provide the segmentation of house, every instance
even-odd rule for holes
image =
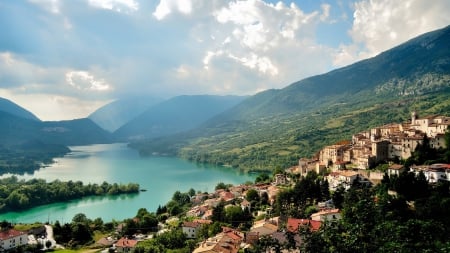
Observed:
[[[219,194],[221,200],[225,202],[227,204],[231,204],[234,199],[235,199],[235,195],[232,193],[228,191],[221,191]]]
[[[258,232],[254,232],[250,231],[245,234],[245,243],[249,244],[254,245],[258,242],[259,238],[259,234]]]
[[[311,220],[316,221],[324,222],[327,221],[333,221],[341,219],[341,214],[339,209],[330,209],[326,210],[320,211],[311,215]]]
[[[129,239],[125,237],[123,237],[119,239],[115,245],[116,248],[118,253],[130,253],[134,252],[135,247],[138,242],[137,240]]]
[[[241,208],[243,211],[247,209],[250,210],[251,210],[251,203],[247,200],[245,199],[244,198],[240,204]]]
[[[273,184],[276,185],[284,185],[288,183],[288,179],[286,175],[284,174],[276,174],[274,180]]]
[[[185,233],[187,238],[189,239],[196,238],[197,236],[198,231],[202,224],[195,222],[183,222],[182,229],[183,233]]]
[[[345,171],[339,171],[330,173],[327,177],[327,179],[329,184],[329,188],[333,191],[337,189],[339,185],[341,185],[346,189],[347,189],[352,185],[355,180],[359,178],[359,173],[358,173],[354,171],[347,170],[343,170]]]
[[[6,229],[0,231],[0,245],[1,249],[6,250],[14,249],[15,248],[28,244],[28,234],[25,232],[20,231],[13,229]]]
[[[244,235],[238,231],[228,228],[224,227],[222,232],[213,237],[209,238],[206,240],[200,243],[198,247],[192,253],[236,253],[239,251],[240,245],[243,241]]]
[[[388,167],[388,171],[387,171],[389,176],[395,176],[393,175],[399,176],[405,169],[403,165],[397,164],[393,164]]]
[[[264,222],[260,224],[255,224],[250,230],[251,232],[256,233],[257,233],[259,237],[267,235],[270,235],[278,231],[278,226],[269,222]]]
[[[202,219],[209,219],[213,216],[212,215],[213,210],[212,209],[208,209],[207,212],[206,210],[202,217]]]
[[[450,180],[447,176],[447,171],[450,167],[450,165],[446,164],[431,164],[433,165],[428,165],[412,166],[409,170],[417,175],[421,172],[422,172],[429,183],[436,183],[441,180],[448,181]]]
[[[304,219],[288,218],[286,227],[288,231],[293,233],[297,233],[302,226],[307,227],[312,231],[318,231],[321,225],[321,221],[312,220],[308,219]]]

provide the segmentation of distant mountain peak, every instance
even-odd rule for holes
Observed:
[[[2,111],[18,117],[34,120],[36,121],[40,121],[40,119],[34,115],[34,114],[20,106],[9,100],[4,98],[0,98],[0,111]]]

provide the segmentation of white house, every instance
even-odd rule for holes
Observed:
[[[338,171],[330,173],[327,177],[327,180],[329,184],[329,189],[333,191],[337,189],[339,185],[341,185],[346,189],[350,188],[350,187],[357,178],[360,177],[358,172],[352,171],[346,170],[348,171]]]
[[[431,165],[427,165],[413,166],[409,169],[417,175],[418,173],[422,172],[429,183],[436,183],[441,180],[444,180],[449,181],[450,179],[447,174],[446,172],[450,167],[450,165],[446,164],[435,164]]]
[[[20,246],[25,245],[28,243],[28,234],[24,232],[13,229],[9,229],[7,230],[1,230],[0,233],[0,248],[4,250],[7,250],[15,248]]]
[[[341,214],[339,209],[330,209],[326,210],[320,211],[311,215],[311,220],[324,222],[325,221],[333,221],[341,219]]]
[[[194,222],[183,222],[182,229],[183,233],[185,233],[187,238],[189,239],[196,238],[197,236],[198,231],[201,225],[200,223]]]

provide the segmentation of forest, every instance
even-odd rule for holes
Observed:
[[[64,182],[57,180],[51,182],[47,182],[42,179],[20,180],[15,176],[0,179],[0,213],[22,210],[38,206],[52,203],[68,201],[84,197],[91,196],[129,194],[139,193],[139,185],[134,183],[124,184],[111,183],[104,182],[101,184],[89,184],[85,185],[80,181],[70,181]]]

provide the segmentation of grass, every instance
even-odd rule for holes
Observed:
[[[32,224],[18,224],[14,226],[14,228],[20,231],[26,231],[31,229],[34,228],[40,227],[44,225],[45,224],[39,223],[36,223]]]

